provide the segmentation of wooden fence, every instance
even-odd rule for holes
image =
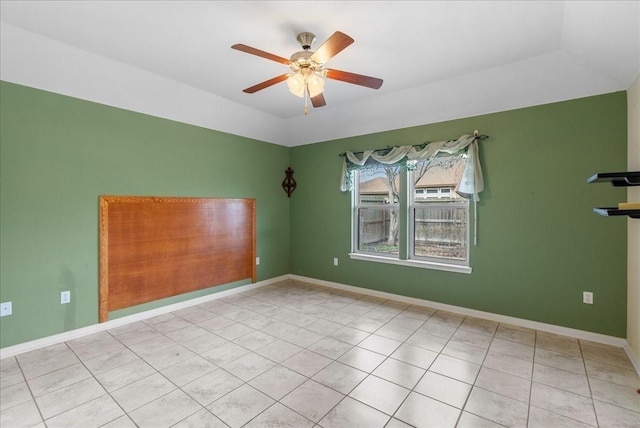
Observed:
[[[466,258],[468,211],[466,203],[454,202],[430,202],[416,205],[413,228],[415,240],[415,254],[419,256],[431,257]],[[391,210],[398,208],[368,207],[359,209],[359,245],[364,246],[387,241],[390,233],[391,215]]]

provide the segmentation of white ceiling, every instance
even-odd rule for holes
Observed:
[[[288,146],[292,146],[600,94],[627,89],[640,70],[640,1],[372,1],[4,1],[0,2],[2,33],[0,77],[4,80]],[[287,66],[229,48],[238,42],[287,58],[300,49],[295,35],[304,30],[317,34],[315,49],[336,30],[350,35],[356,42],[327,62],[326,67],[382,78],[384,82],[379,91],[328,79],[325,88],[326,106],[303,115],[303,100],[289,93],[284,82],[250,95],[241,90],[288,71]]]

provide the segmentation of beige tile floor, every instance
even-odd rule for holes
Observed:
[[[405,427],[640,427],[640,381],[623,349],[442,311],[291,281],[286,281],[1,360],[0,426],[4,428],[23,427],[296,427],[396,428]]]

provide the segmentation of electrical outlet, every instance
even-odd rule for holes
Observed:
[[[5,316],[12,315],[12,303],[13,302],[9,301],[8,302],[4,302],[0,303],[0,317]]]
[[[333,261],[334,266],[338,266],[338,258],[334,258]]]
[[[256,265],[260,265],[260,257],[256,257]]]
[[[584,291],[583,294],[583,303],[588,304],[593,304],[593,293]]]
[[[64,291],[60,293],[60,304],[65,304],[70,302],[70,291]]]

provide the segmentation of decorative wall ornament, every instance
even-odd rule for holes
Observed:
[[[297,184],[294,178],[293,177],[294,169],[293,171],[289,166],[287,170],[285,170],[286,177],[283,181],[281,186],[283,187],[289,198],[297,186]]]

